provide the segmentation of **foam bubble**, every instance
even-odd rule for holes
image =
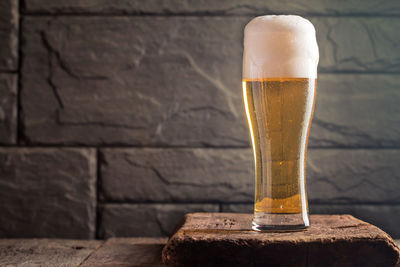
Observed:
[[[289,15],[270,15],[257,17],[250,21],[246,26],[244,32],[243,74],[243,79],[278,78],[290,77],[297,78],[316,78],[319,55],[315,31],[314,27],[310,21],[299,16]]]

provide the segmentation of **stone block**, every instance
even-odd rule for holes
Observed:
[[[254,185],[253,176],[253,159],[250,149],[118,149],[101,149],[102,156],[101,165],[100,198],[105,201],[122,202],[126,201],[135,202],[234,202],[247,201],[253,198]]]
[[[100,221],[98,237],[103,239],[116,236],[119,237],[146,237],[169,236],[173,231],[180,218],[185,214],[191,212],[216,212],[220,209],[217,204],[103,204],[100,210]]]
[[[0,144],[15,144],[17,137],[16,138],[17,132],[17,79],[16,75],[10,74],[0,74]]]
[[[24,11],[29,13],[64,14],[147,14],[173,15],[176,14],[180,15],[185,14],[189,15],[194,14],[199,15],[253,15],[276,14],[284,14],[289,13],[303,15],[396,15],[400,14],[400,6],[397,1],[371,1],[373,0],[365,1],[361,4],[355,1],[332,1],[324,2],[316,0],[307,1],[303,0],[294,2],[289,0],[272,0],[268,1],[258,0],[252,0],[244,2],[239,0],[222,0],[218,1],[206,0],[201,1],[189,0],[148,0],[144,1],[136,0],[121,0],[117,1],[97,0],[76,1],[50,0],[29,0],[24,2]]]
[[[110,148],[102,150],[100,196],[102,200],[116,202],[209,202],[229,203],[236,202],[252,202],[254,191],[254,174],[253,157],[251,149],[162,149]],[[400,151],[387,149],[377,150],[360,149],[356,150],[342,149],[310,149],[307,156],[306,179],[309,201],[316,204],[353,203],[368,203],[373,204],[400,203],[400,184],[396,181],[400,179],[397,169],[400,158]]]
[[[25,116],[24,121],[26,140],[31,143],[63,144],[123,144],[177,146],[248,146],[248,134],[244,121],[240,83],[241,64],[232,64],[232,60],[239,59],[241,52],[241,30],[237,31],[244,20],[213,18],[167,18],[93,17],[43,18],[33,17],[26,20],[24,26],[24,52],[22,104]]]
[[[94,238],[95,234],[96,207],[96,168],[95,151],[91,149],[63,148],[0,148],[0,208],[1,212],[0,221],[0,238],[54,237],[63,238],[89,239]]]
[[[18,0],[2,0],[0,3],[0,61],[0,71],[13,71],[17,70],[18,66],[18,42],[19,20]]]
[[[309,143],[309,147],[399,147],[400,133],[397,126],[400,125],[400,117],[393,114],[400,114],[400,108],[398,104],[400,100],[400,93],[398,89],[400,86],[400,75],[345,74],[341,75],[335,74],[321,74],[318,78],[317,94],[316,101],[315,112],[311,128]]]
[[[252,203],[226,203],[221,205],[221,212],[228,213],[253,213],[254,211],[254,202]]]
[[[399,72],[399,65],[400,55],[396,53],[398,44],[400,40],[400,36],[395,34],[396,30],[400,23],[400,18],[381,17],[377,18],[367,17],[363,18],[357,17],[342,18],[334,17],[329,18],[310,18],[311,22],[315,24],[320,55],[320,61],[318,67],[319,72]]]
[[[249,138],[242,105],[241,75],[242,53],[242,30],[249,18],[217,17],[28,17],[24,22],[23,70],[21,98],[25,141],[32,144],[53,144],[177,146],[249,147]],[[311,132],[310,146],[340,147],[347,146],[380,147],[398,144],[398,131],[394,130],[397,121],[391,115],[397,108],[399,75],[335,75],[320,75],[317,104],[316,120]],[[346,17],[330,18],[319,17],[311,19],[317,28],[321,57],[320,72],[368,72],[399,71],[396,43],[399,35],[393,33],[400,27],[400,20],[393,18],[350,18]],[[392,97],[383,98],[382,90]],[[366,119],[365,112],[372,115]]]
[[[397,165],[400,159],[400,151],[387,149],[381,150],[373,150],[363,149],[355,150],[341,149],[337,150],[331,149],[327,150],[320,149],[316,150],[310,150],[307,160],[307,168],[306,172],[307,178],[307,189],[310,202],[324,204],[343,203],[400,203],[400,184],[398,183],[400,176]]]

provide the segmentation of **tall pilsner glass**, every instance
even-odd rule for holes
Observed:
[[[309,227],[308,208],[305,179],[305,168],[308,137],[314,108],[317,78],[317,68],[319,56],[315,30],[312,23],[300,16],[263,16],[254,18],[246,25],[244,34],[243,75],[243,96],[254,156],[255,168],[255,200],[253,224],[253,229],[258,231],[271,230],[297,230]]]

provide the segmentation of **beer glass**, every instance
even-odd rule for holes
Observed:
[[[246,25],[244,34],[243,73],[243,94],[245,110],[250,132],[255,166],[255,200],[253,224],[252,228],[257,231],[272,230],[297,230],[307,228],[310,224],[308,216],[308,206],[305,179],[305,168],[308,138],[315,103],[317,68],[319,56],[314,27],[308,20],[298,16],[261,16],[253,19]]]

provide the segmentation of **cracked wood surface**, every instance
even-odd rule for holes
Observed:
[[[163,266],[161,256],[162,249],[167,242],[167,238],[111,238],[106,241],[54,239],[0,239],[0,266],[37,266],[48,267],[56,266],[65,267],[88,266],[150,266],[154,267]],[[400,240],[396,240],[399,246]]]
[[[227,147],[248,147],[250,143],[242,105],[241,75],[242,35],[243,28],[249,17],[107,17],[84,17],[80,16],[58,17],[24,17],[22,79],[21,104],[22,120],[21,135],[27,144],[182,146]],[[400,19],[392,17],[387,18],[316,17],[311,19],[317,28],[321,59],[320,63],[315,118],[311,128],[310,147],[384,147],[399,146],[400,134],[396,127],[400,120],[392,114],[400,112],[398,104],[400,75],[386,75],[381,72],[399,72],[400,60],[397,47],[400,35],[394,34],[400,26]],[[360,73],[376,73],[367,76]]]
[[[78,266],[96,250],[104,241],[97,241],[58,239],[0,239],[0,266],[40,266],[47,267],[54,266],[67,267]]]
[[[167,240],[164,238],[112,238],[106,241],[54,239],[0,239],[0,266],[36,266],[49,267],[56,266],[65,267],[88,266],[153,266],[151,267],[163,266],[161,259],[161,251]]]
[[[169,240],[163,251],[163,261],[168,266],[277,266],[397,266],[400,262],[400,250],[390,236],[375,226],[357,219],[350,215],[310,215],[311,227],[304,231],[280,233],[275,232],[257,233],[251,230],[252,214],[222,213],[194,213],[186,215],[181,221],[180,226]]]
[[[400,237],[400,230],[398,226],[397,214],[400,214],[400,205],[382,204],[321,204],[309,203],[309,210],[310,214],[351,214],[356,217],[377,226],[395,238]],[[229,203],[221,205],[221,212],[244,213],[253,213],[254,209],[254,203]]]
[[[163,266],[161,259],[161,252],[167,241],[167,238],[112,238],[107,240],[104,244],[87,258],[80,266],[134,266],[146,266],[159,267]]]

